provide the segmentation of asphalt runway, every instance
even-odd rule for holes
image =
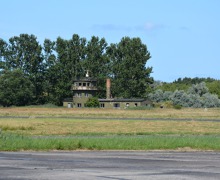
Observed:
[[[57,179],[61,180],[70,179],[82,180],[86,179],[93,180],[107,180],[111,179],[115,180],[152,179],[156,180],[160,179],[165,180],[195,179],[202,180],[220,179],[220,152],[180,152],[154,151],[150,152],[140,151],[82,151],[62,152],[56,151],[58,152],[0,152],[0,180],[20,180],[29,179],[33,180],[42,179]]]

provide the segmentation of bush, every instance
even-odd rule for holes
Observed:
[[[182,109],[182,106],[178,104],[176,105],[174,105],[174,109]]]
[[[89,98],[85,104],[85,107],[99,107],[99,103],[98,98],[94,97],[90,97],[92,98]]]
[[[169,102],[169,101],[173,102],[169,105],[174,105],[174,109],[177,104],[177,109],[179,108],[178,106],[185,107],[189,107],[200,108],[204,107],[207,108],[216,107],[220,107],[220,100],[217,95],[209,93],[209,91],[205,83],[201,82],[203,83],[192,85],[186,93],[184,90],[177,90],[173,92],[167,91],[163,92],[161,89],[157,89],[154,93],[150,93],[148,97],[151,101],[153,101],[156,107],[161,107],[159,106],[167,107],[164,102]]]

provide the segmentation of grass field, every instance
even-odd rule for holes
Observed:
[[[171,109],[157,109],[135,110],[98,109],[78,109],[56,108],[31,108],[23,107],[21,108],[0,108],[0,127],[1,131],[0,138],[0,150],[14,151],[23,150],[64,150],[87,149],[95,149],[102,150],[106,149],[143,150],[166,149],[179,150],[177,149],[216,150],[220,150],[220,121],[202,121],[207,119],[220,120],[220,109],[183,109],[179,110]],[[162,118],[165,120],[156,120],[153,118]],[[138,119],[139,118],[147,118],[148,120]],[[129,120],[120,118],[130,118]]]
[[[173,118],[180,119],[178,118],[199,119],[220,119],[220,109],[216,108],[206,109],[202,109],[184,108],[180,110],[172,109],[173,108],[168,109],[164,108],[165,109],[155,108],[143,110],[115,109],[103,109],[99,108],[95,109],[77,108],[50,108],[28,107],[22,107],[20,108],[0,108],[0,116],[24,116],[33,117],[33,118],[38,116],[55,117],[90,117],[117,118]]]
[[[16,134],[25,135],[30,135],[34,136],[39,135],[78,135],[154,135],[158,134],[169,135],[175,134],[182,135],[220,135],[220,122],[186,121],[173,121],[167,120],[163,121],[147,120],[107,120],[101,119],[83,120],[71,118],[42,118],[38,119],[19,118],[0,118],[0,128],[4,131]]]

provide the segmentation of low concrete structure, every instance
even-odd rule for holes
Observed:
[[[71,89],[73,93],[73,98],[68,98],[64,99],[63,104],[64,107],[72,108],[73,107],[81,108],[85,107],[85,103],[87,102],[90,97],[95,97],[98,91],[97,86],[97,80],[88,76],[88,72],[86,76],[86,77],[82,79],[78,79],[74,80]],[[124,109],[130,107],[146,106],[147,105],[151,103],[143,98],[139,99],[127,99],[119,98],[121,99],[111,97],[111,84],[110,79],[106,79],[106,99],[98,99],[100,104],[101,109],[102,108],[122,108]]]
[[[145,106],[149,104],[149,101],[148,101],[144,99],[99,99],[101,109],[102,108],[121,108],[126,109],[124,108],[132,107]]]

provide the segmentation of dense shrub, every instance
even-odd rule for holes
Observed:
[[[174,109],[181,109],[183,107],[180,105],[174,105]]]
[[[161,89],[157,89],[154,93],[150,93],[149,96],[148,96],[151,101],[162,104],[161,103],[163,102],[170,101],[173,103],[174,109],[176,106],[187,107],[201,108],[204,107],[209,108],[216,107],[220,107],[220,100],[217,95],[209,93],[209,90],[204,82],[201,83],[192,85],[187,91],[181,90],[175,90],[174,92],[168,91],[163,92]]]
[[[205,82],[202,82],[198,84],[193,84],[188,90],[188,94],[196,94],[200,96],[202,96],[204,94],[208,93],[209,91],[207,87],[206,86]]]
[[[85,104],[86,107],[99,107],[99,103],[98,98],[94,97],[90,97],[92,98],[89,98]]]
[[[202,96],[204,104],[203,106],[206,107],[220,107],[220,99],[218,99],[218,96],[214,94],[207,93]]]
[[[156,90],[154,93],[150,93],[149,96],[150,100],[152,100],[154,102],[159,102],[163,101],[163,91],[160,89]]]

